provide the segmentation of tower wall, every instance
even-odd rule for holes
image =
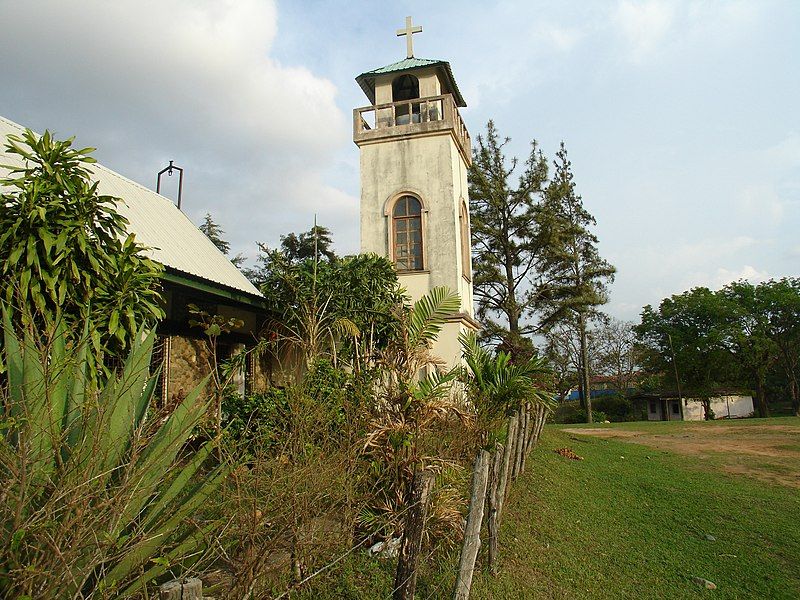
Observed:
[[[400,282],[414,302],[435,287],[443,286],[459,293],[460,313],[445,324],[432,350],[452,367],[460,362],[461,350],[458,338],[461,333],[477,328],[473,316],[473,300],[470,263],[463,264],[461,210],[462,201],[468,208],[468,189],[466,165],[452,136],[446,132],[441,134],[400,138],[362,145],[360,158],[361,178],[361,251],[391,257],[390,225],[394,200],[406,193],[414,194],[422,201],[423,257],[424,271],[402,271],[397,274]]]
[[[391,257],[390,225],[392,202],[405,192],[418,196],[423,204],[423,271],[399,273],[400,282],[408,291],[414,301],[436,286],[444,286],[459,293],[461,300],[461,312],[473,317],[471,281],[462,274],[470,268],[462,263],[460,209],[462,202],[468,203],[468,194],[466,166],[451,135],[444,134],[393,139],[361,146],[361,250]]]

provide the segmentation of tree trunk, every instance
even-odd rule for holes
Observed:
[[[790,392],[792,404],[792,410],[794,415],[800,417],[800,395],[798,392],[798,383],[796,375],[792,372],[789,376]]]
[[[472,482],[472,493],[464,536],[464,540],[454,594],[455,600],[467,600],[470,594],[473,575],[478,552],[480,545],[480,531],[484,513],[489,467],[489,453],[485,450],[480,450],[474,464]]]
[[[426,471],[416,471],[408,501],[403,536],[394,583],[393,600],[413,600],[416,584],[417,570],[426,514],[430,494],[434,480],[434,474]]]
[[[580,351],[581,373],[580,371],[581,384],[584,394],[584,399],[587,416],[587,423],[593,423],[591,397],[591,390],[589,376],[588,349],[585,314],[579,312],[578,317],[578,326],[580,345]]]
[[[764,418],[769,417],[769,409],[766,402],[764,386],[764,377],[763,373],[756,371],[754,376],[756,387],[756,394],[759,417]]]

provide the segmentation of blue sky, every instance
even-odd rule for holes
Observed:
[[[608,311],[618,317],[635,319],[643,305],[700,284],[718,287],[731,280],[799,275],[800,247],[800,1],[696,2],[671,0],[580,2],[345,2],[178,1],[169,3],[89,0],[79,3],[0,0],[0,14],[7,33],[0,41],[4,87],[0,108],[1,115],[40,131],[48,128],[98,147],[97,157],[108,166],[151,187],[156,173],[170,158],[186,168],[184,208],[198,223],[207,210],[222,224],[235,250],[253,254],[256,240],[275,245],[281,233],[308,229],[315,217],[332,228],[340,252],[358,250],[358,153],[350,129],[352,108],[367,104],[353,77],[404,57],[405,42],[393,34],[410,14],[425,30],[414,38],[416,56],[449,60],[468,106],[462,113],[473,136],[481,132],[490,117],[511,141],[509,152],[524,156],[535,137],[549,158],[564,139],[585,204],[596,217],[601,253],[619,268]]]

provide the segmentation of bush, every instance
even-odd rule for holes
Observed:
[[[564,424],[578,424],[587,422],[587,414],[585,409],[581,408],[578,401],[562,402],[557,408],[553,416],[553,422]],[[602,422],[609,419],[607,415],[604,411],[595,409],[596,401],[593,399],[593,409],[592,413],[594,422]]]

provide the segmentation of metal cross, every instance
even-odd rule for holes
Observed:
[[[415,33],[421,33],[423,29],[421,26],[412,26],[412,17],[407,15],[405,22],[406,24],[404,29],[398,29],[396,33],[398,37],[403,36],[407,36],[406,43],[407,41],[407,58],[413,58],[413,48],[412,35]]]

